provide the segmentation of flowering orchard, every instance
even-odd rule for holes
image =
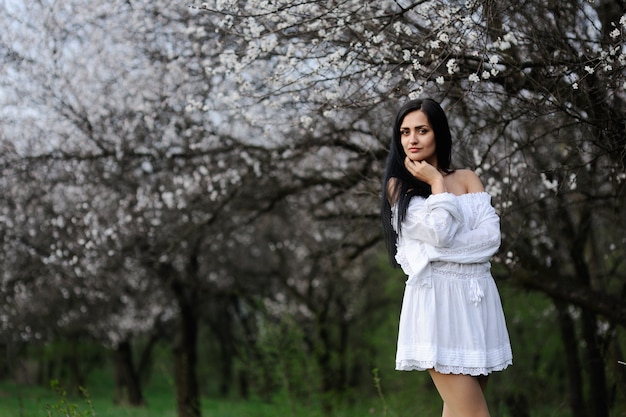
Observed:
[[[221,394],[234,385],[234,369],[249,366],[258,370],[256,385],[266,387],[281,381],[275,357],[263,357],[271,324],[297,323],[302,345],[316,365],[303,370],[301,389],[343,393],[359,384],[348,376],[364,373],[363,364],[376,362],[367,334],[380,318],[372,306],[397,307],[383,296],[386,277],[375,265],[381,242],[378,215],[380,184],[394,111],[408,98],[429,96],[441,101],[449,115],[454,141],[453,165],[477,170],[503,219],[503,246],[493,265],[499,281],[508,286],[533,289],[550,302],[539,314],[555,322],[565,355],[538,360],[569,374],[568,392],[573,416],[586,408],[603,417],[623,403],[623,372],[612,359],[623,350],[626,311],[619,295],[626,289],[624,218],[626,135],[626,16],[618,0],[560,2],[533,0],[515,3],[488,1],[206,1],[181,5],[159,0],[93,2],[45,0],[37,8],[6,1],[0,10],[3,25],[0,70],[0,132],[2,267],[0,323],[3,344],[46,343],[59,338],[87,337],[115,351],[151,337],[173,345],[179,416],[199,416],[198,328],[206,329],[220,346],[205,356],[218,357]],[[538,338],[519,311],[507,311],[515,339],[531,359],[540,356],[534,345]],[[544,400],[536,384],[525,384],[514,396],[504,388],[495,398],[512,409]],[[540,365],[529,365],[520,352],[521,366],[511,371],[512,379],[532,380]],[[119,363],[120,368],[142,373],[130,363]]]
[[[199,3],[197,25],[223,36],[218,61],[205,66],[206,73],[234,84],[221,98],[233,110],[245,113],[253,125],[263,126],[269,137],[286,137],[293,144],[327,143],[341,131],[340,141],[360,147],[362,159],[377,158],[389,139],[390,114],[404,99],[427,95],[441,100],[450,113],[457,146],[456,165],[472,167],[479,173],[503,218],[504,246],[496,261],[502,268],[501,277],[540,291],[554,301],[563,337],[572,412],[578,415],[585,407],[583,373],[594,382],[589,388],[589,410],[595,415],[607,415],[611,403],[605,395],[613,383],[624,388],[620,380],[606,376],[625,372],[610,357],[620,357],[626,313],[618,295],[626,288],[624,264],[624,198],[626,150],[626,15],[619,1],[578,1],[563,3],[532,1],[517,4],[472,0],[463,2],[399,1],[378,3],[351,1],[338,2],[222,1]],[[586,368],[580,358],[606,366]],[[265,111],[273,114],[268,123]],[[601,346],[615,346],[603,352]]]

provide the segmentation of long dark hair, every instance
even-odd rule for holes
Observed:
[[[430,186],[411,175],[404,165],[406,154],[401,142],[400,127],[406,115],[412,112],[420,110],[425,114],[433,130],[435,137],[435,146],[438,168],[448,173],[453,172],[450,168],[451,160],[451,134],[445,112],[437,102],[430,98],[410,100],[398,110],[394,123],[392,137],[383,180],[381,210],[382,224],[387,248],[392,265],[399,266],[395,260],[397,237],[400,232],[400,226],[406,215],[407,208],[410,200],[413,196],[428,197],[432,192]],[[394,230],[391,221],[391,207],[390,200],[395,201],[398,206],[398,218],[395,219],[398,232]],[[390,178],[394,178],[393,189],[389,190]]]

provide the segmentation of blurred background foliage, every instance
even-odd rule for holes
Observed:
[[[190,4],[137,0],[93,2],[43,0],[27,3],[1,1],[0,66],[0,381],[0,403],[22,401],[22,387],[59,381],[71,391],[80,386],[95,390],[97,408],[102,398],[138,413],[150,412],[166,392],[177,417],[218,414],[214,399],[251,404],[244,414],[275,413],[262,405],[280,404],[282,415],[422,415],[439,411],[440,401],[426,374],[394,372],[395,336],[404,280],[400,271],[390,269],[382,247],[379,214],[380,185],[394,112],[407,98],[430,96],[440,101],[449,115],[454,141],[454,166],[474,169],[481,177],[502,220],[503,244],[493,263],[514,348],[514,367],[493,376],[488,396],[494,415],[613,417],[626,414],[625,324],[626,310],[624,189],[626,182],[626,17],[621,0],[561,2],[530,0],[513,4],[491,1],[252,1],[220,0]]]

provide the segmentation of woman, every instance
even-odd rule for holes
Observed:
[[[490,199],[477,175],[469,170],[451,170],[451,136],[446,116],[439,104],[429,99],[418,99],[407,102],[397,113],[383,184],[382,216],[387,245],[393,264],[401,266],[408,277],[401,310],[396,361],[396,370],[428,370],[443,401],[443,417],[490,416],[484,395],[488,375],[512,364],[511,349],[499,295],[490,271],[490,259],[500,246],[500,224]]]

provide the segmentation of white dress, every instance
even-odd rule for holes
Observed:
[[[396,363],[396,370],[424,370],[433,368],[440,373],[455,374],[484,375],[503,369],[512,364],[512,353],[499,293],[490,271],[490,259],[500,246],[500,220],[491,204],[491,198],[485,191],[457,196],[449,193],[435,194],[427,198],[413,197],[410,202],[397,244],[397,260],[408,277],[400,317]],[[395,226],[397,207],[393,207],[392,222]]]

